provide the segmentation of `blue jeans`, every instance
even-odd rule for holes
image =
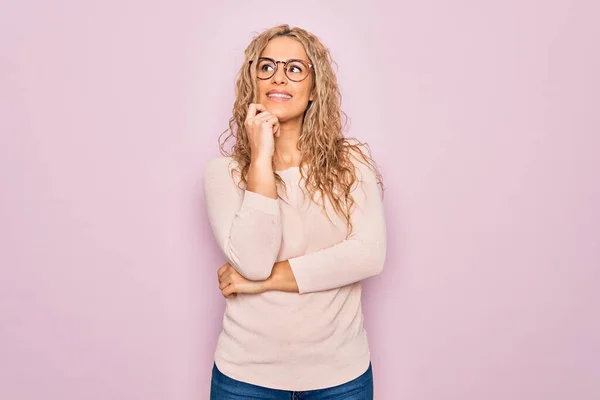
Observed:
[[[372,366],[370,365],[366,372],[357,378],[349,382],[334,387],[322,389],[305,391],[290,391],[267,388],[235,380],[226,376],[217,369],[216,365],[213,365],[210,394],[210,400],[373,400],[373,383]]]

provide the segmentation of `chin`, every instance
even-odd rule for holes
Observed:
[[[284,123],[298,118],[302,116],[300,115],[291,115],[288,113],[273,113],[278,119],[280,123]]]
[[[282,104],[275,104],[271,102],[266,101],[264,104],[268,111],[278,118],[279,122],[286,122],[293,119],[297,118],[303,114],[295,115],[294,111],[297,113],[297,110],[291,110],[290,110],[288,105]]]
[[[289,112],[278,105],[276,104],[269,104],[267,101],[266,107],[268,111],[279,119],[280,121],[288,119],[290,118]]]

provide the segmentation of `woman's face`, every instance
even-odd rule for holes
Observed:
[[[285,73],[284,64],[278,63],[276,73],[268,79],[257,79],[258,93],[258,102],[264,105],[282,123],[302,117],[308,106],[309,101],[313,101],[313,75],[311,70],[305,79],[299,82],[290,79]],[[259,57],[271,58],[276,61],[284,61],[292,59],[298,59],[310,63],[303,45],[298,41],[290,37],[283,36],[272,38]],[[293,77],[299,70],[291,66],[289,73]],[[258,64],[257,68],[262,68],[268,72],[269,66]]]

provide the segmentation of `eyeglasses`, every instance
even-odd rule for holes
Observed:
[[[263,80],[269,79],[274,76],[277,71],[279,63],[283,64],[286,77],[292,81],[297,82],[302,81],[308,77],[310,71],[313,67],[313,65],[303,60],[297,59],[291,59],[284,61],[277,61],[270,58],[260,57],[256,65],[256,70],[257,78]],[[250,64],[252,64],[252,60],[249,60]]]

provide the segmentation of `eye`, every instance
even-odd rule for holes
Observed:
[[[264,64],[259,65],[259,70],[265,72],[269,72],[273,70],[273,66],[268,63],[264,63]]]
[[[270,60],[262,59],[264,60],[259,60],[258,64],[257,65],[257,71],[262,72],[272,72],[275,68],[273,64]]]
[[[303,73],[304,69],[304,67],[301,63],[295,62],[288,64],[288,72],[296,74],[300,74]]]

